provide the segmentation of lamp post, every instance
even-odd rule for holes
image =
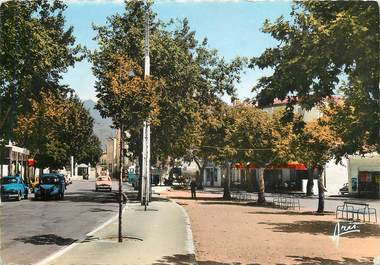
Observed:
[[[141,196],[141,202],[144,206],[146,211],[150,197],[150,137],[150,123],[149,119],[143,123],[143,161],[142,165],[143,169],[142,171],[143,177],[142,175]],[[149,45],[149,11],[148,4],[147,0],[145,0],[145,7],[146,11],[145,18],[145,27],[144,50],[144,56],[145,60],[144,69],[144,79],[148,78],[150,74],[150,68]]]

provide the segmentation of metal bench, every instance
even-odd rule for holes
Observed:
[[[274,206],[285,209],[290,209],[288,208],[295,209],[298,207],[298,210],[300,210],[300,203],[299,198],[296,197],[288,194],[277,194],[273,196],[273,202]]]
[[[253,194],[249,193],[245,191],[231,191],[231,198],[239,201],[248,200],[253,200]]]
[[[336,218],[338,218],[338,213],[341,212],[341,216],[342,220],[344,218],[343,216],[345,212],[346,214],[346,219],[350,219],[349,218],[348,214],[350,213],[351,215],[351,219],[354,219],[356,213],[356,218],[360,221],[359,216],[360,214],[363,218],[364,223],[366,220],[366,216],[368,216],[369,223],[371,220],[371,215],[375,215],[374,216],[377,223],[377,212],[375,208],[370,208],[368,203],[364,202],[356,201],[350,201],[346,200],[348,201],[344,201],[344,204],[340,206],[337,206],[336,211]]]

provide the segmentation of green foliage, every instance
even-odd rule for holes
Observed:
[[[23,114],[19,115],[15,132],[15,139],[18,144],[29,149],[41,167],[61,168],[68,163],[70,155],[73,155],[78,161],[86,163],[93,163],[98,161],[102,152],[99,139],[93,135],[93,120],[78,98],[74,97],[66,98],[58,98],[51,94],[43,93],[41,101],[32,100],[32,111],[28,114]]]
[[[41,100],[43,92],[52,93],[57,96],[65,95],[70,89],[59,84],[62,74],[70,66],[83,57],[80,55],[81,47],[75,44],[75,39],[72,34],[74,28],[66,27],[63,13],[66,7],[62,1],[35,0],[37,1],[3,1],[0,5],[0,127],[0,139],[7,139],[12,138],[12,129],[16,123],[18,115],[31,113],[33,100]]]
[[[284,99],[288,97],[293,104],[295,100],[303,107],[309,109],[338,92],[344,95],[345,107],[336,110],[339,114],[339,121],[333,122],[348,125],[353,120],[358,122],[344,130],[345,135],[343,139],[348,142],[343,146],[336,155],[351,154],[359,150],[364,152],[363,144],[370,145],[376,145],[380,149],[379,140],[380,102],[379,93],[379,5],[375,2],[348,1],[328,2],[308,1],[295,4],[291,13],[292,21],[285,21],[282,16],[273,23],[265,21],[262,32],[268,33],[280,43],[276,47],[267,49],[262,55],[251,60],[251,67],[265,68],[269,67],[274,69],[273,75],[260,78],[255,90],[259,92],[257,98],[259,105],[267,105],[273,102],[274,98]],[[366,144],[360,140],[365,135]],[[350,143],[350,137],[355,140]]]
[[[225,94],[234,95],[234,82],[239,80],[239,73],[244,63],[244,59],[238,58],[229,63],[219,58],[216,51],[209,49],[206,40],[199,44],[195,37],[195,32],[190,30],[187,20],[165,23],[156,19],[156,15],[150,10],[150,4],[145,7],[141,1],[127,1],[124,14],[117,14],[109,18],[106,26],[95,26],[99,48],[91,54],[93,65],[93,72],[97,78],[96,87],[99,99],[97,107],[102,115],[112,117],[116,126],[118,126],[119,115],[122,114],[122,118],[127,124],[127,129],[130,133],[129,142],[129,151],[137,156],[141,154],[141,138],[142,120],[149,116],[152,120],[151,142],[153,160],[165,160],[169,156],[173,158],[179,158],[188,154],[188,150],[200,145],[202,134],[202,127],[207,119],[209,108],[217,107],[220,103],[219,96]],[[117,54],[122,54],[126,64],[134,67],[124,67],[125,71],[133,69],[135,77],[126,77],[128,90],[123,90],[123,94],[120,98],[127,99],[123,104],[123,109],[111,107],[112,101],[117,100],[116,94],[111,92],[116,84],[111,82],[111,75],[116,81],[120,69],[115,61]],[[145,8],[149,9],[150,37],[151,76],[149,80],[153,82],[151,86],[144,86],[142,69],[144,64],[144,40]],[[136,92],[151,91],[140,95]],[[116,112],[109,112],[112,108]],[[144,88],[152,87],[146,91]],[[133,91],[137,93],[128,93]]]
[[[70,155],[74,155],[82,162],[94,162],[99,159],[101,152],[99,141],[92,133],[93,121],[77,97],[72,96],[72,90],[66,86],[60,84],[63,72],[83,58],[81,46],[75,44],[72,27],[66,27],[64,13],[66,6],[62,1],[35,0],[37,1],[8,1],[0,3],[0,139],[13,139],[15,143],[31,150],[32,154],[42,167],[47,166],[54,168],[63,167],[68,161]]]

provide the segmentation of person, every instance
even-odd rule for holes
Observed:
[[[194,178],[193,177],[190,183],[191,191],[191,195],[192,199],[196,199],[196,182]]]

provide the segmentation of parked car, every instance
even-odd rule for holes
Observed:
[[[27,199],[28,197],[29,190],[27,186],[23,181],[21,176],[6,176],[1,179],[1,196],[2,200],[8,199],[12,199],[13,198],[17,200],[21,200],[22,198]]]
[[[112,181],[110,177],[108,176],[100,176],[96,179],[95,186],[95,191],[104,190],[112,191]]]
[[[62,174],[54,173],[50,173],[48,174],[44,174],[40,177],[40,181],[38,185],[34,190],[36,200],[37,199],[42,199],[44,200],[52,198],[58,199],[62,199],[64,198],[65,186],[65,180],[63,175]]]
[[[349,192],[348,183],[345,183],[341,189],[339,189],[339,193],[342,195],[350,193]]]

